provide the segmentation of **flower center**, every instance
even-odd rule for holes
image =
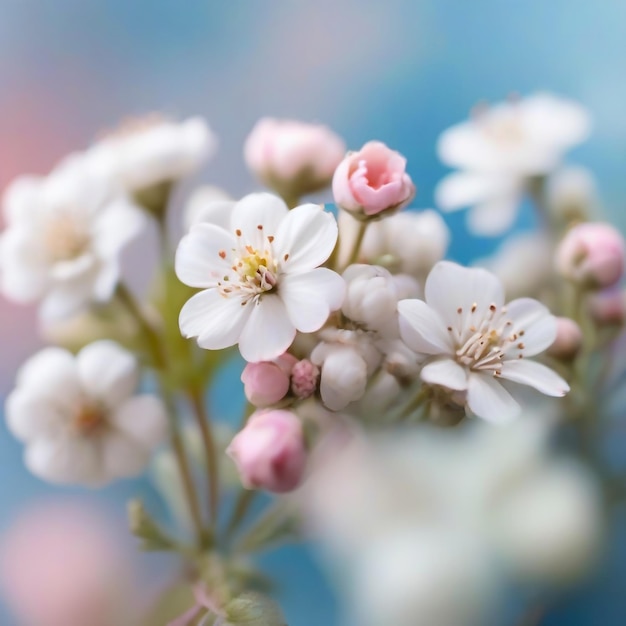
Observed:
[[[507,147],[513,147],[518,145],[524,141],[524,131],[517,116],[514,112],[510,114],[487,122],[484,126],[484,131],[492,141]]]
[[[223,277],[217,284],[220,293],[226,297],[237,295],[243,298],[242,304],[246,304],[250,299],[272,290],[277,286],[279,270],[278,260],[274,256],[272,244],[274,236],[264,236],[262,224],[258,226],[259,236],[255,246],[241,241],[242,235],[240,229],[235,232],[238,239],[238,246],[232,249],[232,275]],[[228,253],[222,249],[219,253],[220,258],[225,259]]]
[[[66,261],[74,259],[78,257],[84,253],[88,247],[90,239],[86,228],[81,224],[71,215],[65,213],[55,216],[49,220],[45,227],[44,234],[44,243],[45,249],[50,259],[54,262]]]
[[[524,329],[514,329],[513,323],[507,316],[507,307],[498,308],[494,303],[489,306],[487,313],[480,313],[475,302],[467,312],[461,306],[456,310],[460,320],[456,329],[449,325],[448,331],[453,334],[457,348],[455,354],[458,363],[472,370],[492,370],[495,376],[500,376],[502,363],[506,359],[523,358],[525,346],[522,339],[525,333]]]
[[[86,403],[81,405],[74,417],[72,425],[75,431],[82,436],[92,436],[102,429],[106,423],[106,415],[102,408],[90,403]]]

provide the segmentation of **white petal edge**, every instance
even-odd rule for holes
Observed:
[[[531,360],[523,359],[518,360],[506,361],[502,364],[501,371],[501,377],[508,380],[533,387],[542,393],[549,396],[556,397],[563,397],[569,392],[570,388],[567,382],[560,376],[550,368],[540,363]]]
[[[470,373],[468,384],[467,403],[470,410],[476,415],[489,422],[496,424],[507,424],[521,414],[521,407],[500,382],[489,373]]]
[[[425,365],[420,372],[420,376],[423,381],[430,384],[440,385],[449,389],[460,391],[466,390],[468,385],[468,371],[454,360],[450,359],[443,359],[434,361]]]
[[[430,354],[450,354],[454,353],[454,347],[444,323],[438,313],[421,300],[406,299],[398,302],[400,334],[407,346],[417,353]]]

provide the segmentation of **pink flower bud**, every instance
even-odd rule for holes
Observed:
[[[334,171],[345,154],[345,145],[342,139],[326,126],[295,121],[264,118],[258,121],[245,142],[244,157],[248,166],[258,178],[284,196],[296,197],[322,189],[330,183]]]
[[[408,204],[415,195],[415,187],[405,170],[407,160],[397,152],[390,149],[382,142],[372,141],[365,144],[360,151],[349,153],[336,169],[333,179],[333,191],[335,202],[341,208],[352,213],[369,217],[397,210]]]
[[[625,242],[622,236],[612,225],[605,223],[592,223],[588,222],[579,225],[571,229],[560,243],[556,256],[557,269],[564,277],[592,288],[606,288],[615,285],[622,277],[624,270]]]
[[[320,370],[317,366],[307,359],[303,359],[295,364],[293,367],[291,381],[291,389],[294,395],[301,399],[305,399],[313,395],[317,388],[320,374]]]
[[[238,468],[243,485],[249,489],[262,489],[276,493],[285,493],[293,490],[301,483],[307,459],[302,422],[293,412],[284,410],[267,410],[254,413],[244,428],[235,437],[226,452],[234,460]]]
[[[626,293],[620,289],[613,289],[593,294],[589,300],[589,311],[591,316],[595,323],[601,326],[622,326],[626,321]]]
[[[285,397],[289,390],[291,369],[298,360],[290,354],[286,353],[272,361],[253,363],[247,363],[241,375],[241,380],[244,384],[244,392],[250,403],[257,407],[264,408],[275,404]]]
[[[557,325],[557,334],[554,342],[547,351],[553,357],[564,360],[569,360],[575,358],[582,346],[583,342],[583,334],[578,324],[574,321],[565,317],[556,317]]]

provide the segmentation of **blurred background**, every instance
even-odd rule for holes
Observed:
[[[463,119],[478,100],[497,101],[511,94],[547,90],[576,99],[588,107],[594,119],[594,136],[570,157],[595,171],[606,211],[623,228],[626,224],[626,3],[622,0],[473,0],[319,0],[307,3],[272,0],[213,0],[106,2],[26,0],[0,0],[0,191],[13,177],[25,173],[45,174],[64,154],[81,148],[125,118],[157,111],[176,117],[203,114],[220,138],[219,152],[196,179],[218,184],[237,197],[257,187],[241,161],[242,143],[256,120],[263,115],[324,122],[346,138],[348,146],[356,149],[369,139],[379,139],[408,157],[408,171],[418,186],[417,207],[432,206],[434,186],[447,170],[436,159],[435,142],[442,129]],[[160,506],[147,483],[129,481],[98,493],[52,489],[27,474],[21,463],[21,448],[3,427],[0,431],[0,456],[4,477],[0,484],[0,531],[35,498],[61,497],[98,504],[124,534],[124,500],[140,490],[151,506]],[[335,603],[329,589],[305,550],[287,550],[267,558],[269,570],[285,583],[278,592],[291,626],[316,626],[335,623]],[[618,581],[625,580],[624,545],[611,555],[613,571],[565,601],[542,624],[618,624],[626,621],[626,605]],[[10,390],[17,366],[40,345],[34,311],[0,302],[0,395]],[[460,262],[490,253],[498,242],[467,237],[462,213],[448,217],[454,235],[450,254]],[[154,572],[154,560],[142,559],[138,566]],[[522,213],[517,228],[529,228],[531,219]],[[238,412],[223,397],[222,412]],[[12,626],[12,618],[1,612],[0,623]]]

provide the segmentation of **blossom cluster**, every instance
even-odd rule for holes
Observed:
[[[218,187],[200,187],[189,198],[181,224],[185,234],[173,245],[167,221],[173,190],[213,155],[217,141],[200,117],[178,122],[153,117],[127,125],[57,165],[48,176],[19,178],[4,193],[5,230],[0,235],[0,289],[10,301],[38,304],[43,335],[54,342],[23,364],[5,407],[8,428],[24,445],[28,470],[48,482],[99,486],[146,470],[184,528],[172,537],[137,501],[130,507],[131,529],[147,549],[179,551],[189,561],[195,602],[174,624],[192,624],[201,615],[218,625],[251,623],[249,614],[265,615],[263,624],[283,624],[279,610],[270,600],[251,591],[256,574],[237,559],[292,531],[299,515],[351,565],[355,594],[373,599],[361,607],[363,625],[438,623],[458,626],[481,612],[464,602],[492,591],[490,562],[509,558],[512,572],[539,572],[542,582],[555,572],[533,546],[543,520],[565,527],[567,519],[557,514],[523,524],[516,517],[524,502],[543,507],[553,492],[540,490],[541,480],[564,488],[572,513],[588,520],[550,547],[560,562],[577,547],[581,571],[599,537],[594,481],[583,484],[547,459],[549,434],[562,427],[579,430],[580,452],[596,463],[587,438],[594,394],[616,373],[612,365],[598,372],[598,355],[613,348],[626,318],[626,301],[620,288],[626,251],[623,237],[609,222],[599,221],[591,174],[561,165],[567,151],[586,139],[591,125],[584,107],[553,95],[539,94],[476,110],[471,119],[442,133],[438,146],[441,160],[460,171],[449,174],[435,190],[436,203],[443,212],[469,206],[468,227],[474,235],[496,236],[510,229],[525,198],[533,200],[544,230],[507,239],[496,253],[468,268],[446,258],[453,237],[437,209],[415,207],[417,188],[405,157],[379,140],[346,153],[345,142],[327,127],[288,120],[261,119],[245,141],[244,158],[251,171],[266,188],[236,199]],[[481,453],[463,453],[464,468],[434,476],[459,466],[445,444],[408,436],[400,456],[411,457],[409,442],[415,442],[416,465],[399,463],[398,477],[382,478],[364,469],[379,453],[364,440],[368,431],[394,427],[422,431],[435,427],[477,444]],[[241,380],[248,407],[237,433],[220,425],[208,412],[213,377],[233,355],[235,346],[241,356]],[[138,242],[152,220],[160,231],[162,259],[143,297],[128,287],[123,251]],[[240,536],[255,491],[297,495],[277,499],[276,512]],[[539,437],[466,435],[473,432],[527,433],[528,414],[548,414]],[[447,520],[435,530],[420,517],[413,535],[411,515],[397,509],[395,499],[408,509],[428,509],[434,500],[432,516]],[[444,602],[432,585],[446,587],[452,579],[469,590],[457,604]],[[237,492],[229,523],[222,529],[222,493]],[[374,593],[374,570],[389,571],[388,594]],[[401,554],[416,556],[418,581],[414,587]],[[306,196],[329,190],[333,205],[308,202]],[[455,566],[451,547],[468,557],[466,572]],[[468,524],[491,529],[476,545]],[[516,446],[532,448],[514,469]],[[413,480],[421,471],[430,484],[417,486]],[[371,520],[354,534],[360,515]],[[381,501],[373,516],[366,503]],[[491,437],[505,452],[498,458]],[[388,536],[405,537],[389,547]]]

